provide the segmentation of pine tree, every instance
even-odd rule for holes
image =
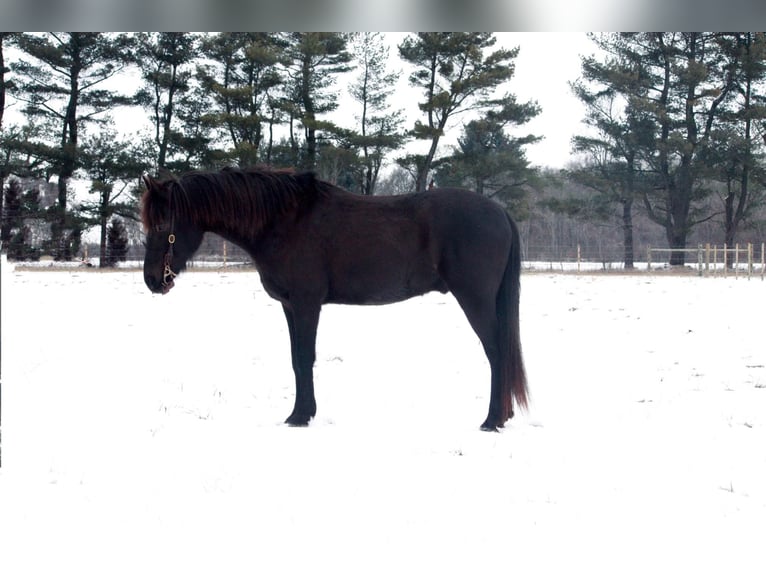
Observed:
[[[17,260],[40,259],[40,250],[32,245],[33,236],[30,223],[41,220],[40,198],[39,191],[34,187],[24,192],[21,181],[15,178],[9,180],[5,188],[2,216],[1,236],[3,245],[7,246],[8,258]]]
[[[119,262],[123,262],[127,260],[128,244],[128,237],[126,228],[124,223],[119,217],[113,217],[109,225],[107,232],[106,264],[101,266],[114,267]]]
[[[31,59],[24,58],[14,62],[12,68],[18,81],[16,97],[27,104],[25,112],[30,119],[41,118],[48,129],[38,147],[40,153],[46,157],[50,170],[58,179],[58,201],[51,210],[52,250],[56,259],[70,259],[78,247],[81,232],[80,221],[68,212],[68,183],[78,166],[80,132],[87,122],[96,121],[107,110],[113,109],[116,105],[127,104],[127,98],[103,88],[103,82],[113,77],[128,64],[130,54],[127,36],[102,33],[71,33],[21,34],[16,43]]]
[[[757,133],[764,128],[757,120],[766,116],[766,34],[750,32],[716,34],[715,40],[728,64],[728,68],[733,77],[732,97],[722,104],[725,108],[718,129],[714,130],[703,153],[711,169],[708,176],[724,185],[720,195],[723,205],[724,244],[734,245],[738,231],[748,220],[757,208],[766,203],[766,172],[764,148],[764,141]]]
[[[21,188],[20,182],[15,179],[11,179],[3,189],[2,222],[0,226],[0,240],[4,247],[9,243],[14,233],[14,230],[20,228],[23,217],[22,209]]]
[[[513,96],[507,96],[500,107],[490,110],[478,119],[468,122],[464,127],[463,133],[453,154],[434,163],[436,177],[440,185],[467,186],[473,188],[480,194],[499,198],[510,207],[519,220],[527,210],[524,206],[527,188],[535,184],[536,170],[531,168],[525,154],[524,147],[542,139],[531,134],[521,137],[511,136],[507,130],[524,124],[539,114],[541,108],[535,103],[518,104]]]
[[[633,212],[644,186],[651,185],[645,175],[641,160],[642,154],[653,146],[654,128],[652,118],[629,98],[625,99],[613,86],[631,65],[629,61],[621,60],[619,54],[616,60],[604,64],[592,57],[582,58],[582,77],[571,85],[573,91],[587,109],[583,123],[591,128],[591,133],[586,136],[577,135],[573,139],[573,150],[584,156],[584,163],[578,168],[572,169],[568,176],[595,194],[584,197],[570,197],[561,207],[566,211],[576,210],[582,219],[608,220],[613,216],[615,205],[619,211],[618,215],[623,233],[623,261],[625,269],[633,269],[634,262]]]
[[[373,194],[386,151],[398,149],[404,142],[406,137],[402,130],[403,114],[401,110],[390,111],[389,97],[394,93],[400,72],[387,72],[389,49],[383,42],[380,33],[362,33],[355,36],[352,44],[359,71],[358,75],[350,88],[351,95],[361,106],[361,112],[358,117],[358,131],[351,141],[354,146],[360,149],[362,158],[361,193],[365,195]]]
[[[704,154],[719,127],[726,101],[731,97],[735,85],[729,64],[723,56],[714,34],[704,33],[597,34],[591,37],[607,56],[604,62],[586,61],[589,75],[630,105],[627,109],[640,119],[641,128],[628,130],[634,137],[636,167],[652,175],[654,182],[641,188],[641,200],[648,217],[664,228],[669,248],[673,249],[670,260],[671,265],[684,265],[687,237],[696,225],[712,218],[706,203],[712,189],[705,184],[705,175],[709,167]]]
[[[286,86],[287,98],[291,104],[290,110],[290,135],[293,154],[293,165],[309,169],[316,168],[319,145],[319,134],[324,131],[332,133],[337,131],[337,127],[331,122],[319,118],[337,108],[337,91],[333,89],[336,75],[349,71],[351,56],[347,50],[347,35],[340,33],[304,33],[297,32],[287,34],[288,45],[285,50],[285,64],[287,68],[288,81]],[[298,121],[302,125],[305,145],[303,149],[295,136],[293,121]]]
[[[284,80],[278,66],[281,60],[285,42],[279,34],[260,33],[220,33],[205,38],[202,43],[202,52],[212,63],[198,66],[197,75],[206,94],[207,110],[204,117],[207,122],[215,126],[231,147],[223,152],[224,157],[234,159],[239,166],[247,166],[270,162],[269,150],[272,144],[273,124],[279,120],[275,111],[281,107],[278,91]],[[265,152],[261,150],[265,139],[267,144]],[[213,109],[209,104],[210,98],[216,104]]]
[[[156,165],[158,170],[173,167],[171,163],[181,138],[178,115],[179,101],[183,96],[191,91],[193,75],[191,65],[199,53],[199,37],[195,34],[184,32],[165,32],[161,33],[142,33],[137,35],[137,60],[145,85],[134,95],[134,102],[149,110],[154,133]]]
[[[409,79],[410,84],[423,90],[424,100],[418,105],[427,118],[425,122],[417,121],[412,132],[415,138],[431,141],[426,155],[408,159],[409,164],[415,163],[416,179],[416,192],[425,189],[441,136],[445,133],[448,121],[457,114],[473,110],[485,110],[497,103],[492,97],[494,90],[512,77],[514,70],[513,61],[518,54],[518,47],[512,50],[500,49],[487,53],[496,43],[496,37],[490,33],[419,33],[405,39],[399,47],[400,57],[416,67]]]
[[[109,259],[107,255],[107,224],[114,215],[136,219],[139,191],[137,184],[141,175],[150,169],[153,161],[139,144],[134,144],[130,141],[121,140],[113,129],[106,128],[97,135],[86,138],[80,156],[82,168],[91,181],[90,195],[95,195],[96,199],[85,201],[79,206],[79,213],[86,217],[90,225],[97,225],[100,229],[100,266],[109,266]]]

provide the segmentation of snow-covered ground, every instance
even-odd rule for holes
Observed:
[[[488,406],[489,370],[479,344],[452,297],[435,294],[386,307],[325,307],[320,327],[315,374],[319,415],[309,428],[289,428],[281,424],[292,408],[293,387],[286,327],[280,307],[265,295],[254,272],[186,273],[168,296],[151,296],[137,271],[17,271],[2,265],[2,468],[0,472],[0,571],[4,574],[55,572],[101,573],[476,572],[763,572],[766,531],[766,349],[763,336],[766,281],[640,274],[621,276],[529,274],[522,278],[522,335],[532,399],[530,412],[516,417],[501,434],[478,431]]]

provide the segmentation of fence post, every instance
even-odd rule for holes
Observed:
[[[581,269],[581,247],[579,243],[577,245],[577,270],[578,274],[580,273]]]
[[[709,277],[710,265],[710,243],[706,243],[705,250],[705,275]]]
[[[753,267],[753,247],[752,243],[747,243],[747,256],[748,260],[747,265],[747,272],[748,280],[750,280],[752,275]]]
[[[735,261],[734,265],[735,269],[735,278],[738,279],[739,271],[739,243],[735,243]]]
[[[698,276],[701,277],[703,276],[703,246],[702,244],[698,244],[697,256],[698,270]]]
[[[227,243],[224,239],[223,244],[223,268],[226,268],[227,264]]]
[[[717,260],[718,254],[718,252],[717,245],[713,245],[713,261],[714,273],[716,276],[716,278],[718,274],[717,271],[718,258]]]
[[[652,258],[652,252],[651,247],[647,247],[647,270],[651,272]]]
[[[761,244],[761,280],[763,281],[766,274],[766,242],[765,242]]]
[[[727,277],[728,267],[728,247],[726,243],[724,243],[723,250],[723,275],[725,279]]]

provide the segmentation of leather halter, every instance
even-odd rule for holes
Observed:
[[[171,232],[168,237],[169,246],[164,258],[164,266],[162,283],[163,287],[169,287],[177,275],[177,273],[172,270],[171,265],[173,254],[173,248],[175,241],[175,234]]]
[[[162,287],[169,288],[175,278],[178,274],[172,270],[171,266],[173,255],[174,245],[176,238],[174,231],[174,215],[172,211],[172,192],[169,191],[168,200],[168,209],[171,214],[170,224],[164,224],[156,226],[156,231],[162,232],[169,228],[170,232],[168,236],[168,249],[164,257],[164,265],[162,283]]]

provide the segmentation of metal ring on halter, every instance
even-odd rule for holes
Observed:
[[[170,244],[174,244],[176,239],[175,235],[172,232],[168,237],[168,241]]]

